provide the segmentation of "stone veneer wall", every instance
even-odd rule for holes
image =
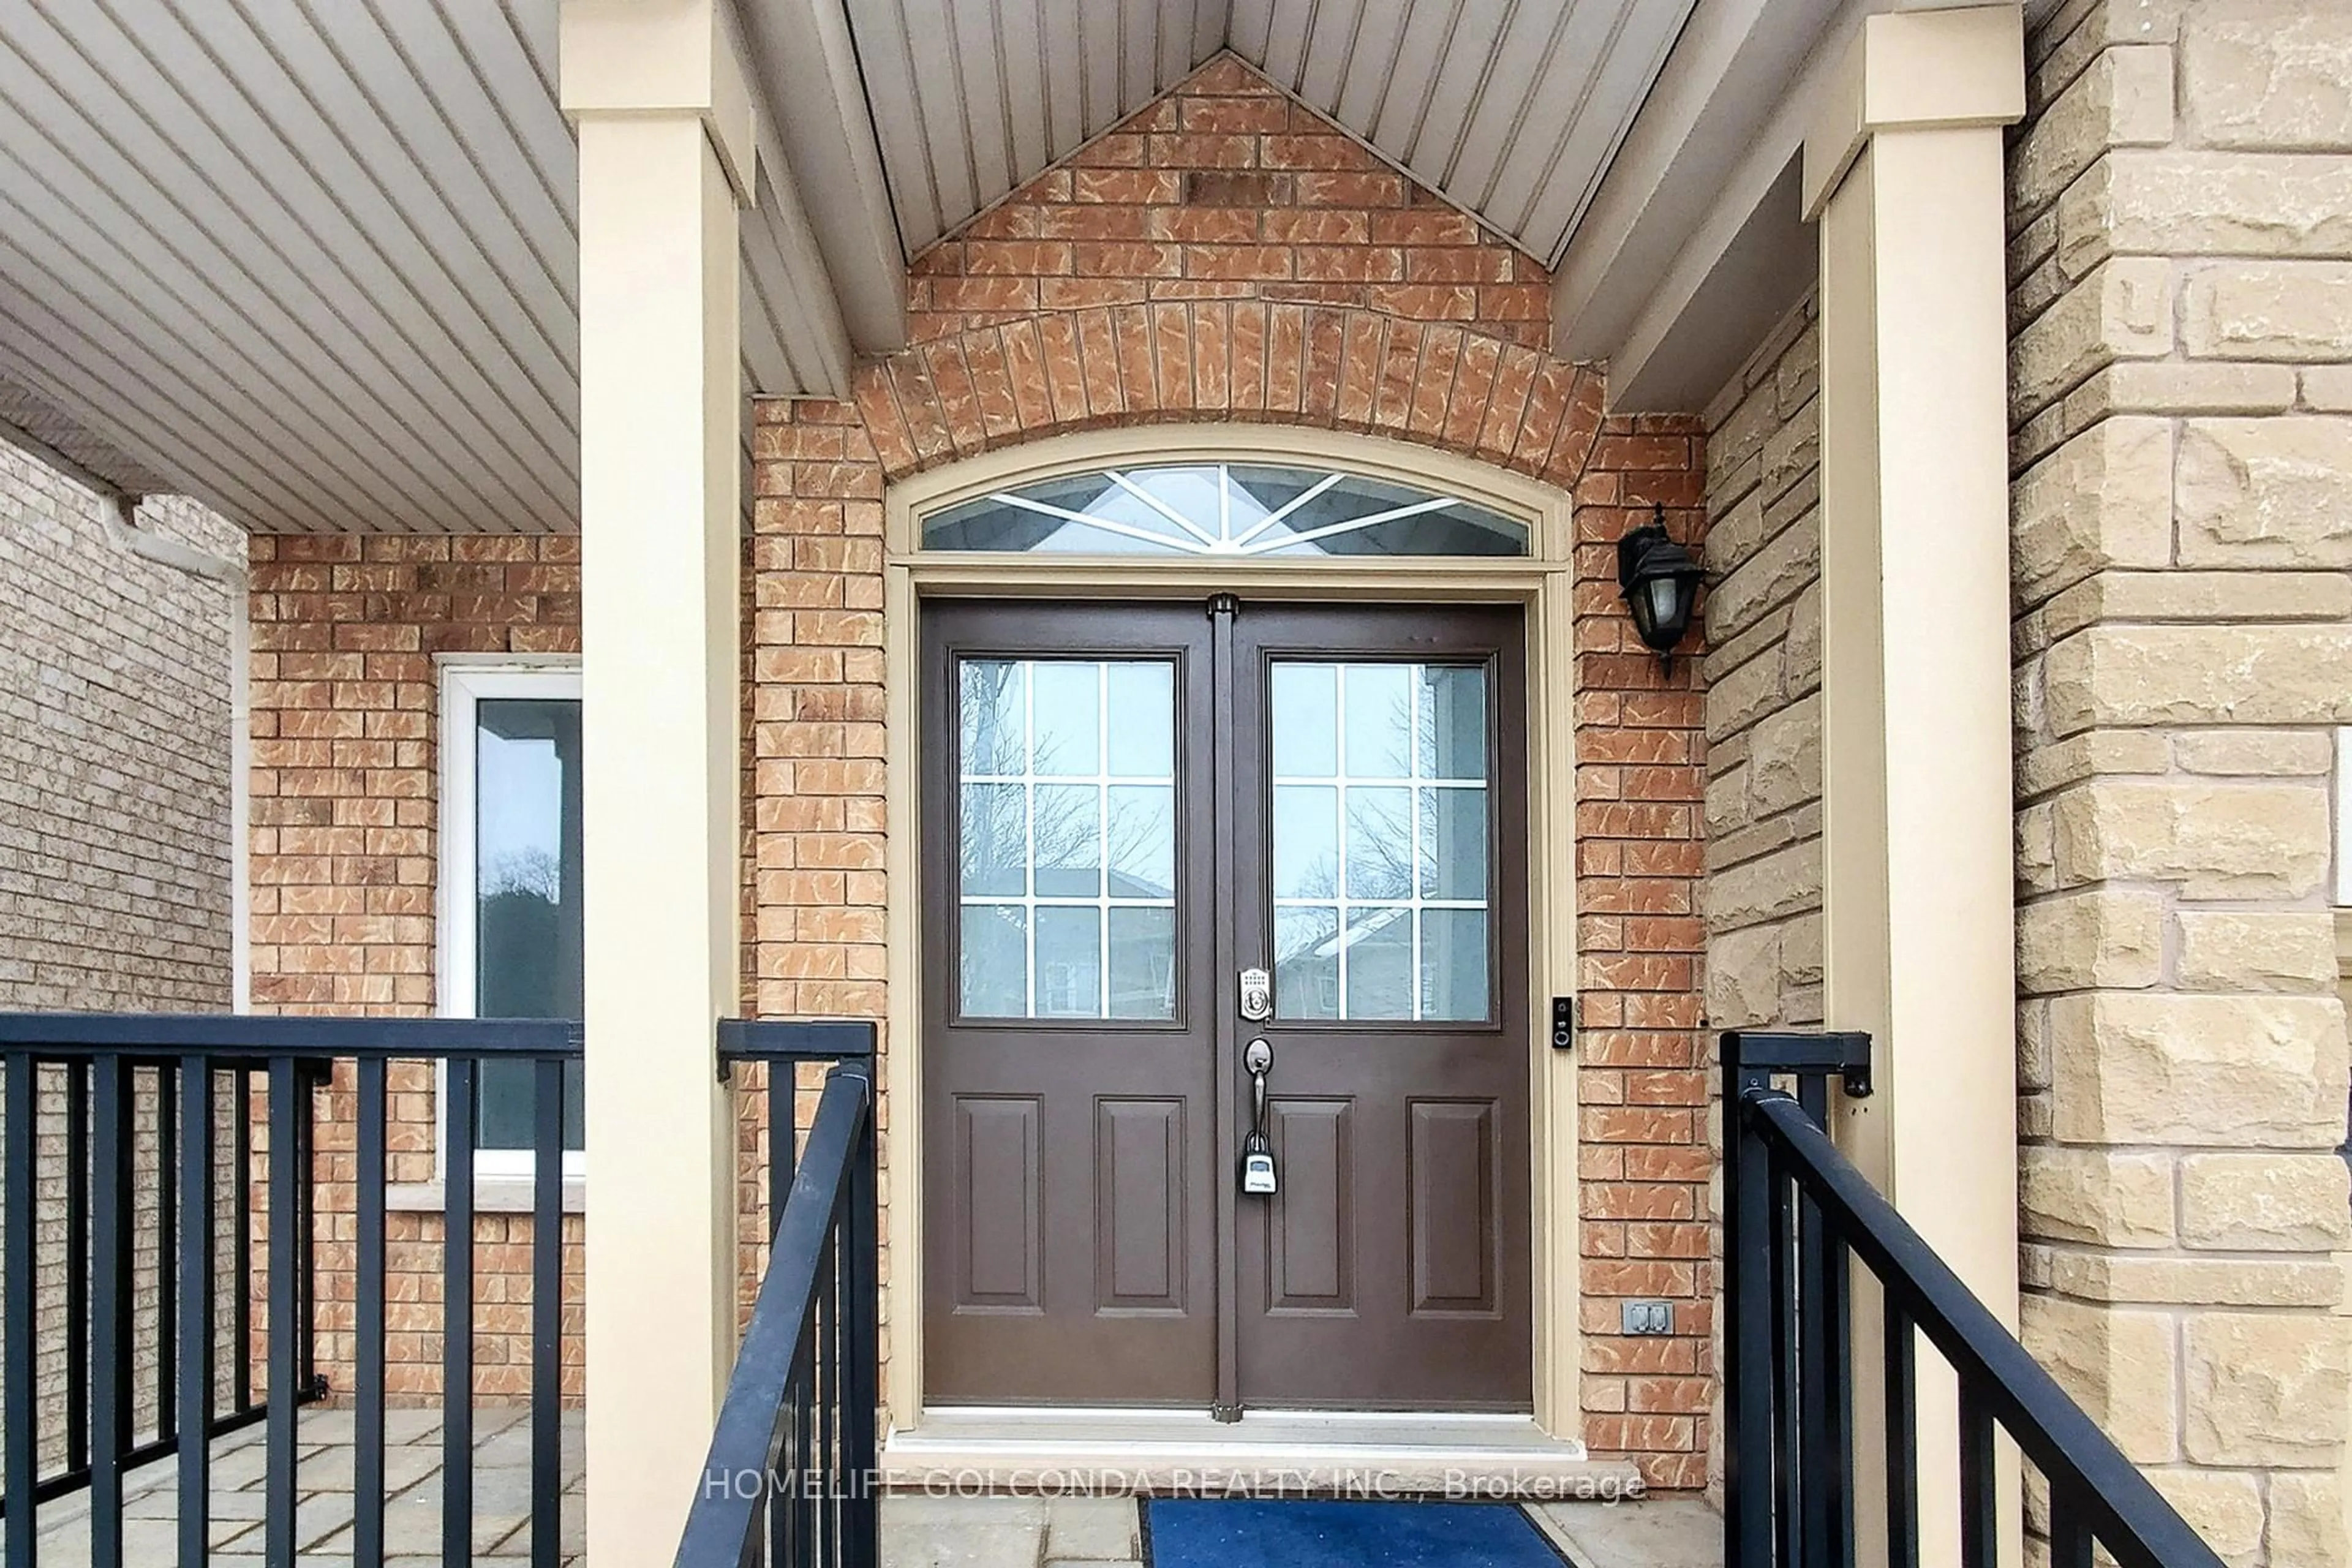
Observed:
[[[1822,1020],[1822,907],[1819,421],[1819,335],[1816,301],[1810,296],[1780,321],[1706,408],[1706,564],[1711,584],[1705,604],[1706,1025],[1710,1030],[1767,1026],[1818,1026]],[[1722,1461],[1719,1439],[1709,1461],[1718,1480]],[[1711,1136],[1720,1150],[1720,1110],[1713,1115]]]
[[[2023,1272],[2023,1337],[2231,1563],[2305,1568],[2352,1559],[2344,1467],[2352,1399],[2352,1323],[2345,1316],[2347,1033],[2331,931],[2330,728],[2352,717],[2352,10],[2259,0],[2071,0],[2032,34],[2029,112],[2011,151]]]
[[[29,455],[0,444],[0,1008],[156,1011],[226,1010],[232,992],[230,855],[231,587],[135,555],[108,531],[113,502]],[[61,1183],[44,1182],[38,1209],[40,1420],[44,1468],[64,1460],[66,1219]],[[241,531],[185,497],[155,497],[141,506],[137,523],[163,537],[233,563],[244,554]],[[133,1256],[135,1430],[152,1435],[154,1422],[156,1258],[151,1239]],[[42,1165],[54,1173],[66,1162],[66,1096],[62,1069],[43,1069],[37,1124]],[[153,1170],[153,1089],[142,1074],[136,1168]],[[133,1199],[143,1226],[152,1224],[154,1185],[144,1183]]]
[[[1614,540],[1658,503],[1681,538],[1701,531],[1698,429],[1686,418],[1603,419],[1599,373],[1547,356],[1549,286],[1541,268],[1410,182],[1231,57],[1224,57],[941,243],[912,268],[917,345],[860,372],[855,402],[760,405],[752,585],[754,1005],[759,1013],[881,1015],[885,1006],[882,532],[886,485],[917,470],[1055,432],[1164,421],[1223,420],[1371,432],[1500,465],[1558,485],[1576,497],[1580,977],[1587,1031],[1580,1045],[1585,1439],[1598,1455],[1632,1457],[1654,1487],[1703,1485],[1713,1388],[1706,1053],[1699,1026],[1701,734],[1694,656],[1667,677],[1630,632],[1614,582]],[[1663,1296],[1676,1301],[1675,1334],[1664,1340],[1619,1338],[1618,1297]],[[910,1110],[883,1110],[887,1137]]]
[[[1822,763],[1820,601],[1819,342],[1815,304],[1810,298],[1780,324],[1707,409],[1706,566],[1712,584],[1706,602],[1707,1022],[1712,1028],[1818,1025],[1822,1020]]]

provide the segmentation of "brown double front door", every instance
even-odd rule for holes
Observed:
[[[1442,1409],[1525,1408],[1530,1401],[1524,628],[1516,608],[1294,606],[1220,597],[1202,605],[932,603],[923,619],[925,1397],[936,1403]],[[1243,1190],[1248,1147],[1271,1154],[1273,1192]]]

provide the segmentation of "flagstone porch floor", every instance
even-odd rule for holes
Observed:
[[[421,1568],[441,1563],[442,1412],[436,1407],[386,1413],[386,1568]],[[530,1557],[529,1410],[485,1406],[475,1411],[473,1556],[481,1563],[524,1563]],[[351,1563],[354,1458],[352,1412],[333,1408],[305,1410],[299,1422],[297,1567]],[[257,1424],[215,1440],[212,1458],[211,1562],[224,1568],[258,1568],[264,1563],[265,1432]],[[161,1564],[176,1561],[177,1502],[175,1461],[168,1458],[131,1472],[125,1483],[124,1561],[130,1564]],[[90,1555],[87,1492],[58,1500],[39,1509],[38,1568],[87,1568]],[[578,1568],[584,1532],[583,1431],[580,1411],[563,1412],[560,1537],[563,1568]]]
[[[899,1493],[882,1500],[881,1541],[884,1568],[1135,1568],[1146,1560],[1136,1501],[1130,1498],[937,1497]],[[1528,1510],[1575,1568],[1716,1568],[1721,1562],[1720,1518],[1696,1500],[1658,1500],[1635,1502],[1530,1504]],[[528,1411],[486,1406],[475,1412],[473,1561],[490,1564],[527,1563],[530,1552]],[[387,1414],[385,1545],[387,1568],[423,1568],[440,1563],[441,1412],[408,1408]],[[304,1411],[299,1426],[298,1568],[350,1564],[352,1549],[353,1454],[349,1410]],[[263,1562],[264,1432],[257,1425],[216,1440],[213,1453],[212,1562],[225,1568],[259,1568]],[[168,1458],[126,1478],[125,1562],[141,1565],[171,1563],[176,1556],[175,1468]],[[90,1555],[87,1493],[46,1504],[39,1511],[39,1568],[87,1568]],[[583,1563],[584,1498],[581,1413],[563,1414],[560,1549],[564,1568]]]

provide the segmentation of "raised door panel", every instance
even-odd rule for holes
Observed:
[[[1408,1167],[1406,1220],[1410,1233],[1412,1314],[1492,1313],[1496,1308],[1496,1216],[1495,1211],[1497,1109],[1492,1101],[1416,1100],[1408,1102]]]
[[[1040,1166],[1039,1103],[1035,1099],[966,1096],[956,1100],[957,1167],[961,1176],[957,1229],[960,1274],[955,1304],[958,1310],[1043,1311],[1043,1198]]]
[[[1182,1312],[1187,1307],[1185,1163],[1187,1129],[1184,1101],[1172,1099],[1104,1099],[1097,1101],[1094,1194],[1097,1211],[1097,1310],[1111,1313]]]
[[[1356,1305],[1354,1152],[1354,1104],[1347,1100],[1276,1100],[1269,1108],[1269,1131],[1281,1177],[1281,1192],[1273,1200],[1267,1228],[1269,1312],[1349,1313]]]

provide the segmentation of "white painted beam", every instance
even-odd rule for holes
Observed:
[[[1631,288],[1622,268],[1645,265],[1637,307],[1612,336],[1579,339],[1580,355],[1609,361],[1611,407],[1625,412],[1700,408],[1798,297],[1814,271],[1814,241],[1804,229],[1790,170],[1799,161],[1824,97],[1834,91],[1850,42],[1862,26],[1869,0],[1857,0],[1832,19],[1759,121],[1741,127],[1740,150],[1705,205],[1676,216],[1674,247],[1660,258],[1621,256],[1609,285],[1612,293]]]
[[[1628,412],[1698,409],[1812,279],[1815,245],[1801,226],[1809,202],[1790,174],[1825,112],[1845,123],[1863,112],[1856,105],[1840,118],[1830,100],[1843,89],[1838,68],[1871,14],[1952,10],[1950,0],[1701,0],[1554,273],[1555,347],[1568,357],[1608,362],[1612,409]]]
[[[1756,345],[1814,283],[1817,273],[1817,247],[1800,214],[1801,158],[1791,157],[1743,215],[1731,202],[1718,208],[1708,226],[1677,259],[1609,362],[1609,403],[1616,412],[1702,411]]]
[[[1811,116],[1784,110],[1825,30],[1853,24],[1839,16],[1837,0],[1700,0],[1554,272],[1554,321],[1559,351],[1578,359],[1612,358],[1621,351],[1664,277],[1693,239],[1725,206],[1748,203],[1728,227],[1733,233],[1800,146]]]
[[[841,298],[785,158],[770,135],[762,133],[753,205],[743,213],[741,295],[744,355],[755,394],[848,397],[854,353]]]
[[[780,182],[796,194],[809,243],[819,257],[846,338],[855,353],[892,353],[907,343],[905,255],[845,12],[836,0],[768,0],[745,8],[745,31],[753,68],[772,113],[774,152],[781,154]]]

